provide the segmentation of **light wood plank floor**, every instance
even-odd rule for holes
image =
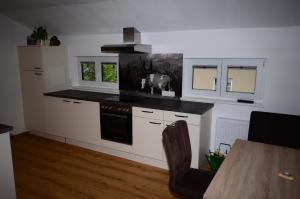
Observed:
[[[140,198],[173,198],[168,189],[168,172],[164,170],[120,158],[89,150],[66,144],[43,138],[27,133],[11,137],[16,186],[17,196],[18,199],[48,199],[52,198],[59,199],[77,198],[84,199],[102,198],[109,199]]]

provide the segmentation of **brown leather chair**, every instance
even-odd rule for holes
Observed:
[[[192,155],[190,142],[187,125],[185,121],[177,121],[173,126],[169,126],[164,129],[163,134],[163,143],[166,153],[169,169],[170,177],[169,182],[169,186],[172,193],[179,196],[183,196],[189,198],[203,198],[203,195],[207,188],[213,178],[214,174],[210,172],[192,168],[190,168]]]

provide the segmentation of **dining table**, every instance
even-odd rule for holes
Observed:
[[[231,150],[218,170],[203,196],[204,199],[300,199],[300,150],[286,147],[278,146],[256,142],[245,140],[237,139],[234,144]]]

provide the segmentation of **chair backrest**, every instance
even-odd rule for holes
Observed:
[[[298,137],[300,136],[300,116],[283,114],[264,112],[254,111],[251,113],[248,140],[266,143],[276,145],[294,148],[300,149],[300,141]]]
[[[175,182],[179,179],[190,169],[192,153],[191,155],[191,148],[188,130],[187,123],[184,121],[177,121],[174,126],[168,126],[164,129],[163,134],[163,144],[165,149],[170,172],[170,183]]]

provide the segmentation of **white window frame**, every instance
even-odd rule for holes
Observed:
[[[221,92],[221,96],[226,98],[243,99],[249,100],[260,101],[262,100],[262,94],[263,72],[264,60],[262,59],[224,59],[222,63],[222,75]],[[253,93],[247,93],[231,92],[227,92],[226,87],[227,87],[228,69],[229,66],[246,66],[244,67],[252,66],[256,67],[256,75],[255,88],[255,92]]]
[[[119,69],[118,57],[114,56],[80,56],[76,58],[78,59],[77,60],[78,68],[77,66],[78,72],[78,80],[79,86],[86,87],[94,88],[107,89],[118,90],[119,88],[119,72],[118,67]],[[116,63],[117,78],[117,82],[115,83],[107,82],[103,82],[102,79],[102,68],[101,63]],[[90,81],[82,80],[81,62],[95,62],[96,81]]]
[[[261,58],[245,59],[241,58],[233,59],[222,58],[218,59],[191,58],[186,58],[184,61],[183,80],[183,98],[188,99],[209,99],[206,101],[215,101],[213,100],[222,101],[236,101],[237,99],[241,99],[252,100],[256,103],[261,104],[263,103],[263,93],[264,83],[263,79],[265,70],[264,68],[266,59]],[[242,66],[255,66],[257,70],[256,75],[255,94],[247,93],[226,92],[227,82],[227,75],[228,66],[235,66],[233,65]],[[193,86],[193,65],[217,65],[217,80],[216,91],[202,90],[194,90],[192,86]]]
[[[185,65],[184,69],[183,74],[185,81],[183,81],[183,91],[184,95],[195,96],[219,96],[221,91],[220,92],[221,74],[221,67],[222,61],[217,59],[185,59]],[[194,66],[204,66],[207,65],[217,66],[217,79],[216,90],[199,90],[193,89],[193,75],[194,69],[193,71]]]

